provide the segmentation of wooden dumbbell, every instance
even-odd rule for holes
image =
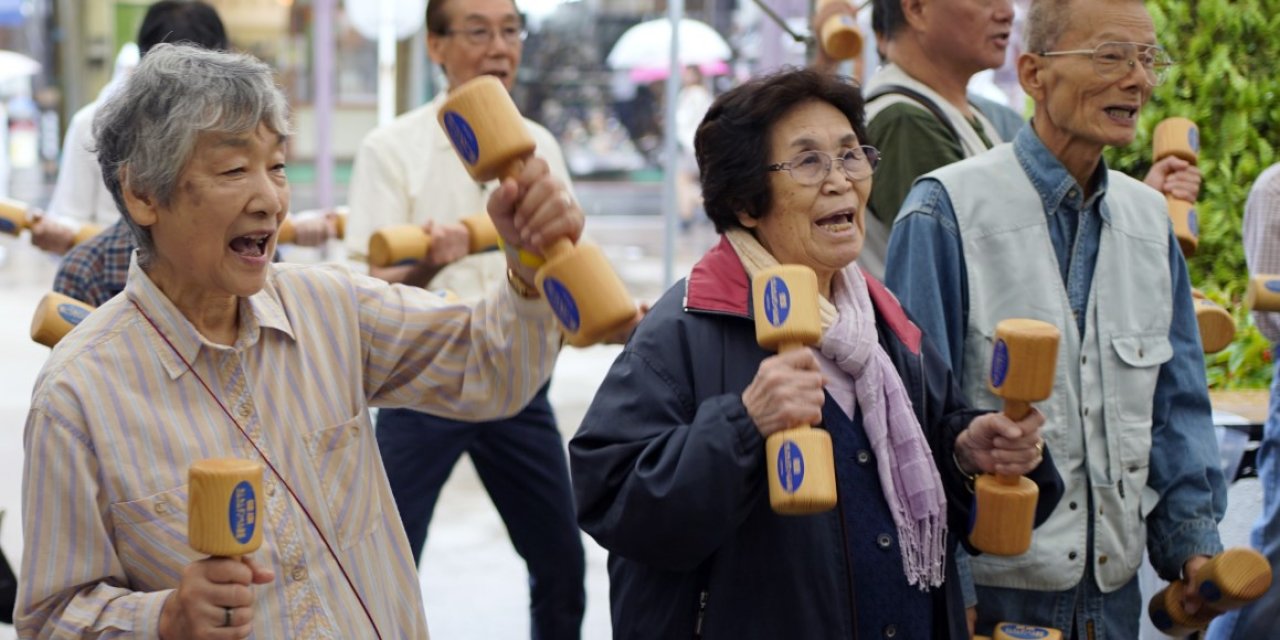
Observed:
[[[1060,333],[1053,324],[1031,319],[1006,319],[997,324],[988,385],[991,391],[1004,400],[1003,412],[1016,422],[1031,412],[1031,403],[1046,399],[1052,391]],[[975,513],[969,537],[971,543],[981,551],[995,555],[1009,556],[1023,554],[1030,546],[1038,493],[1037,484],[1022,476],[984,474],[975,481]]]
[[[1207,354],[1216,353],[1226,348],[1233,341],[1236,331],[1234,320],[1229,312],[1219,305],[1205,297],[1201,291],[1193,289],[1192,294],[1196,317],[1202,344],[1202,351]]]
[[[19,235],[23,230],[29,229],[37,222],[38,218],[28,215],[29,206],[22,202],[5,198],[0,198],[0,232],[15,236]],[[87,223],[80,226],[73,236],[72,246],[78,245],[102,232],[102,227],[94,224]]]
[[[992,640],[1063,640],[1061,631],[1053,628],[1007,622],[999,622],[993,630]]]
[[[1280,311],[1280,275],[1268,274],[1262,274],[1251,277],[1247,286],[1246,295],[1246,306],[1249,310],[1273,312]]]
[[[370,237],[368,259],[371,266],[384,267],[411,264],[422,261],[426,256],[431,244],[431,236],[419,225],[406,224],[389,226],[378,230]],[[473,254],[495,248],[498,243],[498,234],[495,227],[486,213],[480,213],[458,220],[469,232],[469,253]]]
[[[1210,607],[1220,612],[1240,607],[1262,596],[1270,588],[1272,581],[1272,568],[1265,556],[1251,548],[1237,547],[1221,552],[1202,565],[1191,582],[1192,586]]]
[[[88,304],[56,292],[49,292],[44,295],[38,304],[31,326],[31,339],[40,344],[52,348],[73,328],[79,324],[95,308]]]
[[[286,217],[280,227],[278,233],[277,244],[292,244],[296,239],[296,226],[291,217]],[[346,215],[338,213],[335,217],[335,233],[334,238],[342,240],[345,236],[345,231]]]
[[[835,506],[837,500],[831,436],[827,431],[802,424],[770,435],[766,441],[766,465],[768,470],[770,505],[777,514],[802,515],[827,511]],[[815,344],[821,339],[822,331],[816,275],[809,267],[797,265],[782,265],[760,271],[753,279],[753,302],[757,341],[764,348],[783,352]]]
[[[819,29],[819,43],[826,55],[833,59],[840,60],[852,59],[861,55],[863,47],[863,39],[862,34],[852,15],[845,14],[831,16],[825,20]],[[846,2],[846,0],[818,0],[814,12],[821,10],[824,6],[834,2]]]
[[[580,347],[596,343],[633,322],[637,312],[636,305],[598,247],[583,245],[576,246],[567,238],[557,238],[540,248],[547,261],[536,271],[535,284],[553,310],[563,329],[569,344]],[[505,87],[494,76],[480,76],[451,91],[439,112],[438,119],[471,176],[478,181],[517,176],[526,159],[532,155],[536,145]]]
[[[215,458],[197,461],[189,469],[188,539],[190,547],[199,553],[222,557],[237,557],[253,552],[261,546],[263,535],[259,500],[262,495],[263,465],[257,461],[238,458]]]
[[[1175,580],[1152,596],[1148,604],[1148,616],[1154,627],[1166,635],[1177,637],[1183,637],[1204,629],[1219,612],[1207,607],[1203,607],[1193,615],[1186,612],[1181,603],[1185,587],[1181,580]]]
[[[1183,581],[1175,581],[1153,596],[1148,605],[1149,617],[1156,628],[1169,635],[1184,636],[1206,627],[1212,618],[1226,611],[1240,607],[1259,598],[1269,590],[1272,580],[1272,569],[1266,557],[1251,548],[1238,547],[1223,551],[1204,563],[1191,581],[1192,588],[1203,600],[1206,605],[1194,615],[1187,614],[1182,606]]]
[[[1161,121],[1156,127],[1153,133],[1153,157],[1156,162],[1168,156],[1178,157],[1194,165],[1198,163],[1198,155],[1200,147],[1198,129],[1194,122],[1186,118],[1172,117]],[[1166,195],[1168,210],[1182,253],[1188,257],[1194,254],[1198,245],[1198,221],[1194,203],[1184,201]]]

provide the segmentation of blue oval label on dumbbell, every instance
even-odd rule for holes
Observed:
[[[242,544],[247,543],[253,536],[256,525],[257,510],[256,497],[251,484],[247,481],[242,481],[233,488],[228,507],[228,525],[236,541]]]
[[[1007,343],[1002,339],[996,341],[993,351],[992,357],[990,377],[992,386],[998,388],[1002,386],[1008,372],[1009,360]]]
[[[1197,154],[1200,152],[1200,144],[1198,132],[1198,127],[1193,126],[1188,129],[1188,142],[1191,149]]]
[[[544,295],[554,313],[563,326],[571,333],[578,331],[581,323],[580,314],[573,296],[564,284],[555,278],[546,278],[543,282]]]
[[[454,111],[448,111],[443,115],[443,120],[447,134],[453,146],[468,165],[475,165],[479,158],[478,142],[474,131],[466,120],[461,115]]]
[[[1004,623],[998,626],[998,631],[1008,638],[1020,640],[1037,640],[1049,637],[1049,631],[1042,627],[1012,623]]]
[[[1158,630],[1163,632],[1169,630],[1175,625],[1171,615],[1165,609],[1157,609],[1150,611],[1150,619],[1154,627]]]
[[[1271,279],[1264,282],[1264,288],[1269,291],[1275,293],[1280,293],[1280,279]]]
[[[763,307],[766,318],[771,325],[777,327],[782,325],[786,322],[790,309],[790,297],[789,290],[784,280],[776,276],[769,279],[764,288],[764,294]]]
[[[1222,599],[1223,594],[1220,588],[1212,580],[1206,580],[1199,585],[1199,595],[1206,601],[1210,603],[1215,603]]]
[[[63,320],[72,325],[77,325],[88,315],[89,311],[79,306],[68,303],[62,303],[57,306],[57,313]]]
[[[1198,237],[1198,218],[1195,207],[1193,207],[1188,210],[1187,217],[1187,223],[1189,231],[1194,237]]]
[[[8,218],[0,217],[0,232],[13,235],[17,235],[20,231],[20,227]]]
[[[799,490],[804,481],[805,465],[802,451],[794,441],[785,440],[779,450],[777,460],[777,477],[782,488],[786,493],[791,494]]]

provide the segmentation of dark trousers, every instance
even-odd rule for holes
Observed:
[[[544,386],[526,408],[513,418],[483,423],[465,423],[404,409],[382,409],[377,415],[376,436],[393,495],[416,561],[420,562],[429,526],[440,491],[463,451],[468,453],[479,476],[504,523],[517,553],[525,560],[529,572],[532,639],[537,640],[579,639],[585,604],[584,576],[585,558],[575,514],[565,451]]]

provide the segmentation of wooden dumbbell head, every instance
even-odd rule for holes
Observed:
[[[1193,615],[1186,612],[1182,606],[1182,595],[1184,591],[1184,582],[1176,580],[1151,597],[1148,604],[1148,612],[1149,618],[1155,628],[1164,634],[1177,637],[1183,637],[1204,629],[1218,612],[1208,607],[1203,607]]]
[[[1264,555],[1250,548],[1239,547],[1226,550],[1207,561],[1197,572],[1192,584],[1205,602],[1218,611],[1223,611],[1239,607],[1260,597],[1272,586],[1272,568]]]
[[[76,246],[81,244],[101,233],[102,227],[95,224],[84,224],[74,233],[72,244]]]
[[[771,509],[776,513],[783,515],[805,515],[827,511],[835,507],[837,499],[833,447],[830,435],[826,430],[810,428],[806,424],[804,428],[794,428],[775,432],[766,439],[766,461]]]
[[[842,60],[856,58],[862,53],[863,45],[863,40],[861,32],[852,15],[841,14],[832,16],[823,22],[819,30],[819,42],[826,55],[833,59]],[[817,4],[818,9],[833,2],[845,2],[845,0],[819,0]]]
[[[809,267],[798,265],[781,265],[762,270],[754,276],[752,285],[754,317],[758,344],[769,350],[779,350],[815,344],[821,339],[822,331],[816,275]]]
[[[374,232],[369,238],[368,263],[375,267],[385,267],[412,264],[423,260],[430,246],[431,238],[419,225],[406,224],[384,227]]]
[[[293,243],[296,238],[296,226],[292,219],[291,213],[281,224],[278,230],[277,237],[277,245],[284,245]]]
[[[1168,156],[1173,155],[1193,164],[1197,164],[1200,147],[1198,128],[1193,121],[1182,117],[1171,117],[1160,122],[1153,132],[1153,152],[1154,160],[1158,161]]]
[[[1264,274],[1252,276],[1249,281],[1246,293],[1246,308],[1253,311],[1280,312],[1280,275]]]
[[[335,215],[334,229],[337,239],[345,239],[345,228],[347,217],[346,213],[339,213]]]
[[[199,461],[189,469],[189,488],[188,535],[190,547],[198,552],[213,556],[240,556],[258,549],[263,537],[259,501],[262,496],[263,465],[257,461],[235,458],[219,458]]]
[[[446,132],[452,145],[473,178],[479,181],[487,181],[506,175],[519,165],[518,161],[533,153],[536,144],[503,83],[495,77],[484,75],[469,81],[451,92],[439,111],[438,120]]]
[[[1052,391],[1060,333],[1054,325],[1041,321],[1023,318],[1005,319],[998,323],[995,330],[995,341],[988,381],[989,388],[996,395],[1006,400],[1024,403],[1035,402],[1047,398]],[[1019,420],[1022,415],[1010,415]]]
[[[486,213],[480,213],[460,219],[460,223],[467,228],[469,235],[469,253],[475,253],[488,250],[496,247],[498,243],[498,233],[491,219]]]
[[[999,622],[993,630],[993,640],[1062,640],[1062,634],[1059,630],[1047,627],[1006,622]]]
[[[1234,321],[1230,313],[1214,302],[1203,297],[1198,297],[1193,301],[1204,354],[1216,353],[1224,349],[1233,341],[1236,331]]]
[[[49,292],[43,296],[38,305],[31,326],[31,336],[34,341],[45,346],[52,348],[73,328],[79,324],[94,309],[90,305],[56,292]]]
[[[621,330],[635,319],[637,311],[636,304],[598,246],[583,243],[570,249],[549,252],[546,263],[536,271],[535,285],[553,310],[570,345],[580,347],[592,345]]]
[[[1035,511],[1040,488],[1027,477],[1011,475],[981,474],[974,482],[974,508],[969,540],[972,545],[987,554],[1002,556],[1014,556],[1024,554],[1030,547],[1033,535]]]
[[[1194,204],[1168,196],[1166,196],[1167,210],[1173,225],[1173,229],[1183,255],[1189,257],[1195,254],[1198,247],[1198,216]]]
[[[12,235],[17,235],[31,224],[27,214],[28,206],[22,202],[0,197],[0,232]]]

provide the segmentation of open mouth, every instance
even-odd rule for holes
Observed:
[[[1131,122],[1135,119],[1137,111],[1137,107],[1112,106],[1103,110],[1111,119],[1118,120],[1125,122]]]
[[[267,247],[271,236],[271,233],[255,233],[234,238],[229,244],[229,248],[235,253],[244,257],[259,258],[265,256]]]
[[[817,220],[815,224],[825,230],[830,232],[837,233],[849,230],[854,228],[854,212],[850,210],[844,210],[824,217]]]

